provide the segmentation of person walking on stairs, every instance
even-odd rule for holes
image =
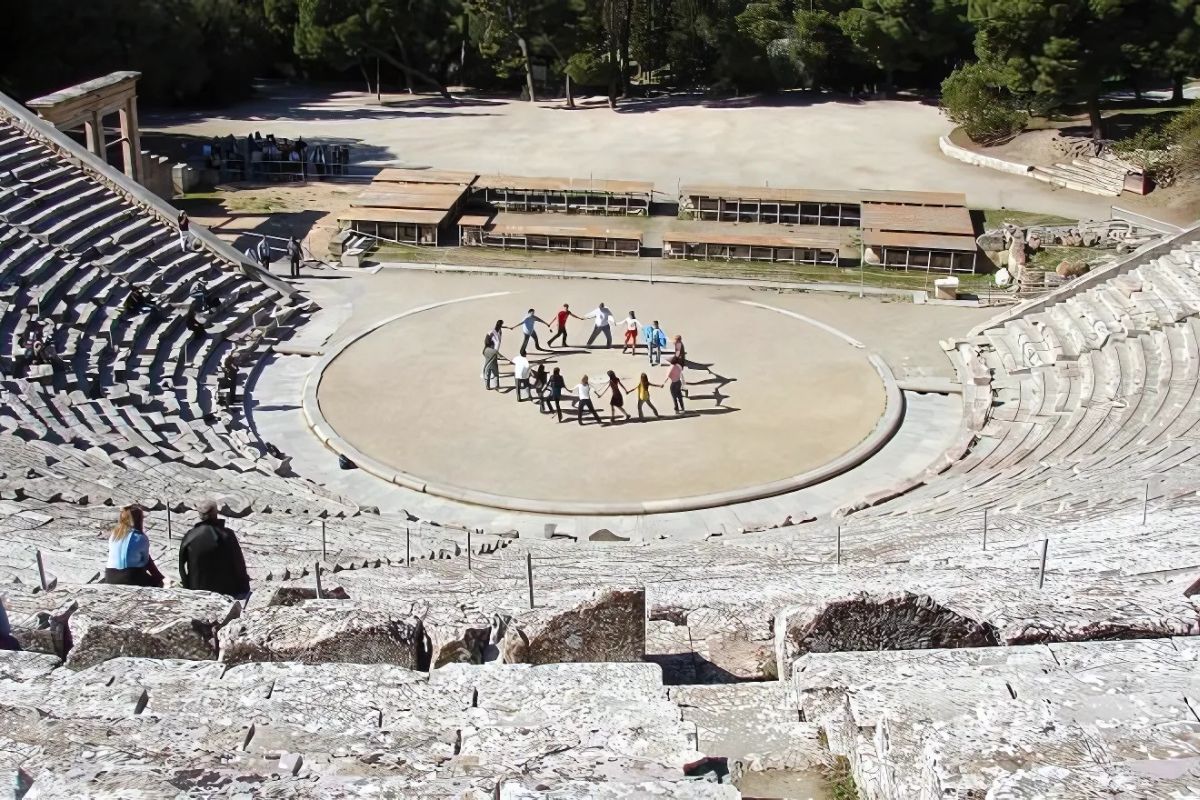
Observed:
[[[287,245],[287,255],[289,259],[290,269],[290,277],[295,278],[300,278],[300,268],[302,253],[302,248],[299,242],[294,235],[289,238]]]

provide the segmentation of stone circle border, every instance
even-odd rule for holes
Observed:
[[[468,296],[429,304],[386,317],[340,340],[327,350],[307,376],[303,393],[302,408],[307,426],[326,448],[353,461],[360,469],[383,480],[414,491],[468,504],[518,512],[565,516],[635,516],[692,511],[747,502],[789,493],[824,482],[856,467],[875,455],[899,429],[904,415],[904,397],[889,366],[877,353],[867,353],[868,361],[875,370],[885,388],[885,409],[872,430],[862,441],[838,457],[814,469],[772,482],[720,492],[640,502],[615,503],[554,501],[504,496],[445,483],[427,481],[416,475],[385,464],[367,455],[337,434],[321,412],[318,391],[326,369],[351,345],[381,328],[402,319],[448,305],[513,294],[509,290]],[[783,314],[820,328],[840,338],[850,346],[863,350],[863,345],[835,328],[791,311],[755,302],[743,301],[747,305]]]

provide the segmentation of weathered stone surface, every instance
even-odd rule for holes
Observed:
[[[315,588],[294,586],[281,586],[275,588],[266,603],[267,606],[294,606],[306,601],[318,599]],[[340,586],[322,586],[322,599],[329,600],[346,600],[350,599],[344,588]]]
[[[17,623],[23,630],[38,630],[39,650],[51,647],[74,669],[81,669],[121,655],[155,658],[211,659],[216,657],[216,634],[221,627],[240,613],[241,605],[229,598],[210,592],[100,585],[61,587],[51,592],[25,596],[16,603],[21,613]]]
[[[500,647],[502,660],[507,663],[545,664],[602,661],[641,661],[645,654],[645,590],[640,588],[607,589],[597,593],[593,598],[568,609],[538,610],[522,615],[516,624],[509,624]]]
[[[338,662],[395,664],[411,669],[421,669],[423,637],[421,622],[413,617],[403,617],[342,602],[321,600],[303,602],[294,606],[270,606],[248,612],[236,622],[222,629],[220,637],[220,657],[223,662],[230,664],[261,661]]]
[[[723,757],[738,763],[747,771],[790,771],[818,773],[833,762],[828,749],[821,744],[818,725],[800,720],[794,693],[786,682],[766,682],[672,687],[669,691],[670,698],[681,707],[684,719],[696,723],[699,750],[707,755]]]
[[[0,682],[7,681],[20,683],[47,676],[62,664],[61,660],[55,656],[41,653],[24,651],[0,651]]]
[[[990,624],[947,608],[929,597],[906,592],[885,596],[863,594],[833,599],[819,605],[786,609],[780,612],[776,621],[778,663],[785,666],[799,656],[808,653],[873,650],[909,650],[954,647],[972,647],[995,646],[998,642],[997,632]]]

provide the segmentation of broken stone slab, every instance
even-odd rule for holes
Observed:
[[[549,664],[553,663],[642,661],[645,655],[646,635],[646,604],[644,588],[609,588],[595,593],[591,598],[566,609],[535,609],[522,615],[506,628],[500,647],[501,660],[507,663]]]
[[[591,800],[640,800],[644,798],[654,798],[664,800],[736,800],[742,796],[734,786],[696,778],[686,778],[673,781],[664,780],[635,783],[596,783],[579,780],[556,781],[552,786],[543,785],[531,787],[515,780],[507,781],[500,786],[496,797],[500,800],[577,800],[585,797]]]
[[[927,595],[908,592],[878,594],[862,593],[832,598],[821,602],[785,608],[776,617],[776,664],[781,679],[788,679],[792,662],[804,654],[844,651],[900,650],[995,646],[1001,642],[995,627],[988,622],[949,608]]]
[[[0,682],[22,683],[45,677],[62,665],[62,661],[57,657],[52,655],[34,652],[20,651],[0,651]]]
[[[14,627],[18,640],[25,635],[31,649],[56,654],[72,669],[81,669],[121,655],[151,658],[212,659],[216,657],[216,634],[220,627],[241,613],[241,605],[228,597],[207,592],[99,584],[83,586],[63,586],[50,592],[9,596],[20,613]]]
[[[266,603],[267,606],[294,606],[306,601],[319,599],[332,600],[350,600],[349,596],[344,588],[337,585],[322,587],[322,597],[318,599],[315,587],[282,586],[275,589]]]
[[[749,771],[784,770],[817,772],[833,765],[832,755],[822,743],[818,726],[809,722],[802,722],[793,691],[786,682],[761,682],[672,687],[669,691],[670,698],[681,707],[684,720],[696,723],[699,750],[707,755],[723,757]]]
[[[209,592],[120,586],[88,586],[73,591],[78,607],[69,620],[70,647],[65,666],[80,669],[120,656],[206,660],[217,658],[217,632],[241,613],[241,604],[225,596]]]
[[[248,612],[234,623],[222,629],[220,635],[220,659],[227,664],[254,662],[292,661],[304,663],[343,662],[366,664],[392,664],[411,669],[423,669],[425,660],[423,656],[424,638],[421,621],[411,616],[401,617],[382,610],[365,608],[340,601],[309,600],[293,606],[270,606]]]

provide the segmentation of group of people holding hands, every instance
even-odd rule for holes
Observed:
[[[618,410],[626,421],[632,417],[625,408],[625,394],[636,395],[638,421],[644,421],[644,408],[648,408],[656,417],[660,415],[650,397],[650,387],[669,386],[676,415],[684,413],[684,369],[686,365],[686,352],[682,336],[675,335],[667,374],[661,382],[652,382],[646,372],[641,374],[631,391],[612,369],[607,371],[606,382],[597,389],[585,374],[575,386],[568,388],[559,368],[555,367],[548,373],[544,362],[532,366],[527,356],[530,341],[539,352],[556,352],[540,344],[536,326],[540,324],[555,332],[546,343],[550,347],[559,339],[567,347],[567,324],[570,319],[593,320],[593,329],[587,343],[588,348],[602,335],[605,339],[605,348],[612,347],[612,329],[615,325],[624,328],[623,354],[638,355],[639,340],[645,345],[649,366],[660,366],[669,339],[656,320],[644,327],[632,310],[620,323],[603,302],[596,309],[582,316],[575,314],[566,303],[555,317],[556,327],[537,315],[534,308],[529,309],[521,322],[507,327],[499,319],[484,339],[482,379],[486,390],[500,389],[499,360],[503,358],[513,364],[517,401],[536,400],[542,413],[555,413],[559,422],[563,421],[561,401],[568,391],[574,402],[578,424],[582,425],[585,412],[589,412],[596,423],[603,424],[592,400],[608,393],[610,406],[610,424],[616,422]],[[498,352],[504,331],[519,329],[523,337],[519,354],[510,360]]]

